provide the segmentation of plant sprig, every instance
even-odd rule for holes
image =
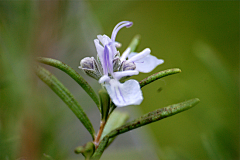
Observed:
[[[73,69],[69,66],[60,61],[54,59],[41,57],[36,60],[42,63],[55,67],[61,70],[66,73],[78,83],[87,93],[93,100],[96,104],[100,112],[101,116],[100,127],[98,133],[96,134],[91,123],[89,119],[79,104],[74,98],[67,88],[53,75],[49,71],[44,68],[40,66],[36,66],[36,73],[41,80],[45,83],[62,99],[78,118],[89,132],[91,134],[93,141],[87,143],[83,146],[76,147],[75,153],[82,153],[86,159],[99,159],[105,150],[117,136],[124,133],[137,128],[160,120],[171,116],[191,108],[196,105],[200,99],[196,98],[180,103],[171,105],[167,107],[161,108],[154,111],[148,113],[132,121],[127,123],[126,122],[129,117],[127,113],[113,112],[116,106],[113,102],[108,93],[105,89],[99,90],[99,97],[87,82]],[[141,88],[161,78],[181,72],[180,68],[174,68],[158,72],[146,78],[139,82]],[[134,52],[137,48],[139,44],[140,40],[140,36],[136,35],[132,40],[128,48],[129,52]]]

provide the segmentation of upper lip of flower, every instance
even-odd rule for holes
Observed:
[[[128,21],[125,21],[118,23],[113,30],[111,37],[111,39],[107,36],[106,35],[100,36],[102,35],[97,36],[98,38],[99,39],[94,41],[97,49],[99,58],[102,65],[103,71],[104,76],[98,81],[101,83],[111,80],[105,77],[111,75],[113,78],[118,80],[124,76],[129,76],[138,74],[138,72],[136,71],[127,72],[123,71],[121,71],[126,73],[117,73],[117,76],[114,75],[116,75],[113,70],[113,60],[115,56],[116,56],[118,52],[115,45],[115,39],[118,32],[121,28],[126,27],[131,27],[133,23]],[[102,47],[99,43],[99,41],[101,42],[103,46]]]

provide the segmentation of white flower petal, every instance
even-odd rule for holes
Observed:
[[[120,58],[121,61],[127,60],[126,59],[128,56],[131,50],[131,48],[127,48],[122,54],[122,56]]]
[[[151,50],[148,48],[145,49],[141,52],[133,56],[127,58],[130,58],[127,60],[134,62],[135,62],[142,59],[150,54]]]
[[[106,75],[104,75],[99,79],[99,83],[109,82],[110,80],[110,78]]]
[[[138,105],[142,102],[143,98],[139,83],[135,80],[129,80],[124,83],[123,84],[118,81],[114,79],[112,79],[108,82],[110,83],[105,84],[107,91],[113,102],[117,107],[121,107],[131,105]]]
[[[165,62],[163,61],[165,60],[159,59],[158,60],[155,56],[149,55],[139,60],[134,62],[136,66],[136,70],[138,70],[140,72],[146,73],[150,72],[159,65]],[[131,57],[135,57],[138,53],[135,53],[133,52],[128,56],[131,60]]]
[[[139,74],[139,71],[135,70],[126,70],[128,71],[114,72],[113,74],[115,79],[116,78],[118,80],[119,80],[123,77],[137,75]]]
[[[111,41],[111,39],[106,35],[97,35],[97,37],[99,40],[104,46],[110,43]]]
[[[95,39],[94,41],[98,56],[101,62],[102,64],[103,62],[103,60],[104,56],[103,58],[104,54],[104,47],[101,45],[100,44],[98,39]]]

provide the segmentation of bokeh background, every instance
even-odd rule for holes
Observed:
[[[217,159],[239,159],[239,51],[240,7],[238,1],[224,1],[220,2],[194,1],[189,2],[179,1],[79,1],[0,1],[0,159],[8,160],[15,159],[84,159],[82,155],[74,154],[74,148],[91,140],[86,130],[75,116],[53,91],[34,74],[35,58],[40,56],[53,58],[63,61],[79,72],[90,84],[96,91],[101,87],[96,81],[85,75],[78,68],[80,60],[87,56],[97,56],[93,41],[98,34],[111,35],[112,30],[117,23],[123,20],[133,21],[134,25],[130,28],[121,30],[117,36],[117,41],[122,42],[121,53],[125,49],[136,34],[140,34],[142,39],[138,52],[147,47],[151,48],[153,55],[165,60],[164,64],[158,67],[151,73],[138,75],[132,78],[140,80],[158,71],[178,67],[183,72],[159,80],[143,88],[144,100],[140,106],[131,106],[117,109],[123,112],[128,112],[132,119],[150,111],[193,98],[198,98],[202,101],[194,108],[174,116],[137,129],[119,136],[111,146],[104,152],[102,159],[126,160],[139,159],[144,160],[171,159]],[[59,78],[74,95],[90,118],[96,131],[98,129],[100,116],[97,108],[80,86],[63,72],[51,67],[43,65]]]

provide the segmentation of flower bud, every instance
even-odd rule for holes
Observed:
[[[101,72],[100,71],[97,63],[95,59],[93,58],[95,57],[86,57],[80,61],[80,66],[78,67],[89,76],[97,80],[99,80],[102,76]]]
[[[94,62],[93,63],[94,59],[93,57],[86,57],[80,61],[80,64],[81,68],[88,69],[94,69],[94,64],[93,66]]]
[[[128,61],[124,61],[122,64],[122,71],[133,70],[137,69],[136,68],[136,66],[134,62]]]

